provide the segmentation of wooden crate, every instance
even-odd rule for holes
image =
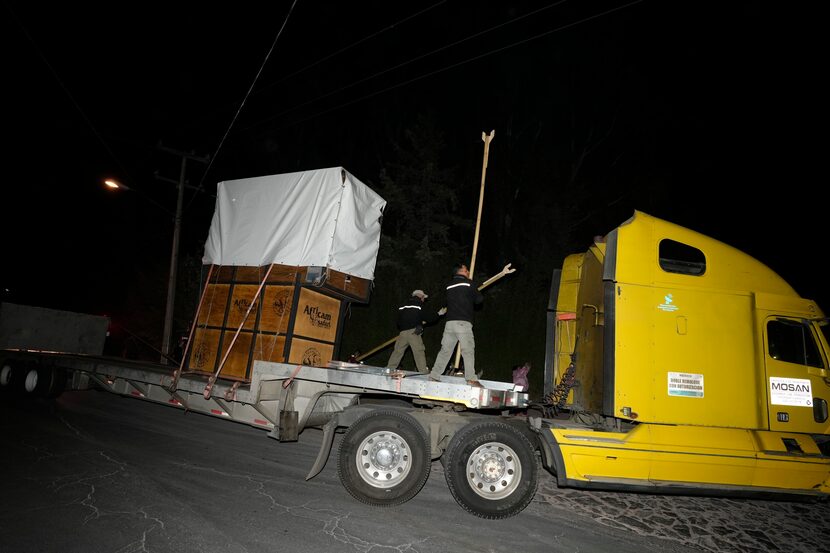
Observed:
[[[344,312],[350,302],[367,302],[369,297],[370,281],[330,270],[326,272],[316,268],[274,265],[257,298],[256,293],[269,267],[213,267],[197,322],[192,344],[188,351],[186,371],[213,375],[226,356],[219,378],[249,382],[254,361],[262,360],[320,366],[326,366],[338,353]],[[234,340],[240,325],[242,329]]]

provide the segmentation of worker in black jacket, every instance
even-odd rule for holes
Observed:
[[[429,312],[422,308],[428,295],[421,290],[415,290],[405,305],[398,308],[397,325],[399,332],[393,351],[387,364],[388,368],[397,368],[407,348],[411,348],[417,369],[421,373],[426,374],[428,370],[425,355],[425,347],[421,336],[424,325],[436,322],[440,316],[446,313],[447,309],[443,308],[437,312]]]
[[[475,306],[483,302],[483,297],[469,277],[469,271],[466,265],[459,263],[454,267],[452,280],[446,288],[447,300],[447,307],[446,320],[440,351],[432,368],[430,379],[439,380],[444,371],[458,343],[464,363],[464,375],[469,385],[480,386],[475,370],[475,345],[472,322]]]

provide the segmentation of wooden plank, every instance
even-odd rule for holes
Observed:
[[[229,355],[219,375],[220,378],[241,379],[246,379],[248,375],[248,364],[254,333],[242,331],[237,338]],[[236,328],[224,330],[224,338],[220,355],[220,359],[225,355],[236,331]]]
[[[234,280],[235,271],[236,267],[232,266],[215,266],[214,272],[216,276],[214,282],[218,282],[229,283]]]
[[[188,370],[207,373],[212,373],[216,366],[218,350],[218,345],[221,331],[213,329],[201,328],[197,328],[195,332],[189,356]]]
[[[234,278],[234,282],[239,283],[244,283],[259,284],[267,271],[267,266],[263,267],[238,266]]]
[[[333,344],[328,344],[310,341],[295,337],[292,341],[291,346],[291,351],[289,357],[289,363],[321,367],[325,367],[332,360],[334,347]]]
[[[294,329],[294,334],[333,343],[336,338],[336,334],[339,318],[340,300],[326,296],[320,293],[304,287],[300,293],[299,302],[297,308]]]
[[[298,267],[275,264],[274,265],[268,278],[268,283],[279,283],[294,284],[297,273],[299,269]]]
[[[263,360],[263,361],[284,362],[284,357],[285,337],[265,334],[257,334],[254,352],[252,361]]]
[[[229,329],[238,329],[252,302],[254,302],[254,306],[244,324],[243,330],[253,330],[255,326],[257,305],[258,299],[254,300],[259,285],[254,285],[236,284],[233,288],[227,320],[223,326]]]
[[[346,295],[355,298],[364,302],[369,300],[370,280],[349,275],[329,268],[324,287],[330,289],[335,292],[341,292]]]
[[[197,322],[199,326],[223,327],[230,286],[227,284],[208,284],[204,304],[199,314],[199,318]]]
[[[260,317],[259,326],[260,331],[286,334],[289,325],[294,289],[294,285],[269,285],[265,285],[264,294],[264,298]]]

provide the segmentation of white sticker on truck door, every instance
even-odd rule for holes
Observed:
[[[668,372],[668,396],[674,396],[704,398],[704,375],[700,374],[688,373]]]
[[[807,379],[800,379],[776,377],[770,377],[770,404],[775,405],[802,406],[809,407],[813,406],[812,398],[811,381]]]

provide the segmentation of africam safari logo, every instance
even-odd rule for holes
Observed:
[[[235,298],[233,301],[233,307],[240,313],[245,313],[250,308],[252,301],[248,298]]]
[[[195,367],[200,369],[205,367],[207,363],[209,355],[208,346],[204,341],[200,341],[195,347],[192,356]]]
[[[315,306],[306,305],[304,309],[303,314],[308,316],[311,324],[314,326],[327,329],[331,328],[332,320],[332,314],[322,311],[319,307]]]
[[[309,366],[322,366],[322,356],[320,352],[315,348],[311,347],[311,348],[306,349],[302,356],[302,364]]]
[[[283,316],[290,308],[289,291],[282,291],[277,293],[272,302],[271,307],[278,316]]]

